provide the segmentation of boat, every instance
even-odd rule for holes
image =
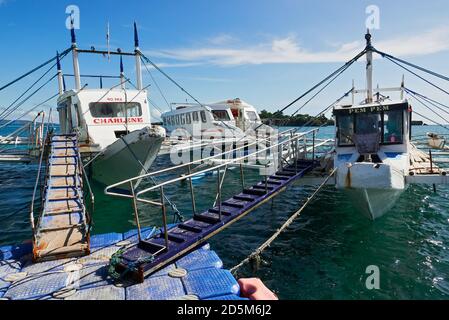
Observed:
[[[81,85],[81,75],[79,70],[78,53],[103,53],[95,50],[81,50],[77,48],[74,31],[72,29],[72,52],[75,88],[69,90],[65,89],[61,66],[58,60],[58,72],[59,94],[57,102],[57,109],[59,116],[61,134],[77,133],[80,146],[80,153],[84,163],[91,169],[93,179],[103,184],[107,185],[127,178],[146,173],[156,157],[166,134],[164,129],[151,123],[147,92],[142,86],[142,81],[140,51],[138,45],[137,30],[135,25],[135,52],[126,54],[135,56],[137,81],[136,89],[126,89],[123,69],[122,52],[112,53],[120,55],[120,84],[111,88],[87,88]]]
[[[181,103],[171,103],[172,111],[164,112],[161,116],[165,130],[166,129],[168,136],[184,140],[210,140],[235,138],[238,139],[242,138],[244,135],[243,131],[235,125],[235,121],[229,107],[224,106]]]
[[[427,144],[431,147],[435,149],[447,149],[446,144],[446,138],[443,136],[435,133],[429,132],[426,134],[427,138]]]

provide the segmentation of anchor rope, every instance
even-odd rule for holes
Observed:
[[[336,172],[338,168],[334,168],[326,178],[316,190],[312,193],[310,197],[308,197],[303,205],[278,229],[277,228],[276,232],[261,245],[246,258],[238,264],[229,270],[231,273],[235,274],[236,271],[244,265],[252,261],[258,257],[266,248],[270,247],[271,243],[287,228],[292,224],[297,217],[301,215],[301,214],[307,206],[316,196],[327,183],[330,179]]]

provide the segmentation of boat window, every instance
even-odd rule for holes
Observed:
[[[206,123],[207,121],[205,111],[201,111],[200,113],[201,115],[201,119],[203,123]]]
[[[258,119],[256,112],[252,111],[246,111],[246,113],[250,121],[257,121]]]
[[[142,110],[140,104],[135,102],[126,103],[118,102],[93,102],[89,104],[89,108],[92,116],[96,118],[105,118],[128,117],[137,117],[142,115]]]
[[[191,123],[191,117],[190,113],[187,113],[186,116],[186,123],[189,124]]]
[[[180,116],[178,115],[176,115],[176,125],[179,125],[180,123]]]
[[[394,111],[390,111],[384,112],[383,123],[383,142],[387,144],[394,143],[402,143],[403,129],[403,112],[400,110],[396,110]]]
[[[353,116],[351,115],[342,115],[337,118],[338,130],[338,134],[339,146],[350,146],[354,145],[353,139],[354,131],[354,127]]]
[[[356,115],[356,122],[355,126],[356,130],[355,130],[357,134],[368,134],[379,133],[380,131],[380,125],[379,127],[380,119],[380,114],[360,114]]]
[[[184,123],[185,125],[185,114],[181,114],[180,117],[182,126]]]
[[[226,121],[230,120],[230,118],[228,112],[225,110],[212,110],[212,113],[214,117],[214,120],[219,121]]]
[[[194,122],[198,122],[199,121],[198,112],[196,111],[195,110],[192,114],[193,120]]]

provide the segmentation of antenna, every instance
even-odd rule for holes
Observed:
[[[73,66],[74,70],[75,88],[76,90],[80,90],[81,88],[80,70],[79,69],[78,55],[75,32],[73,19],[71,16],[71,27],[70,32],[71,32],[72,52]]]
[[[134,40],[135,52],[136,72],[136,80],[137,90],[142,90],[142,79],[141,60],[141,56],[139,46],[139,40],[138,36],[137,25],[135,21],[134,24]]]

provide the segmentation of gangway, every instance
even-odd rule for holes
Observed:
[[[257,146],[254,152],[233,158],[224,163],[220,163],[209,168],[192,173],[191,166],[195,164],[203,163],[215,158],[221,158],[225,155],[233,155],[250,145],[230,150],[217,155],[183,164],[123,181],[107,187],[104,192],[109,195],[131,199],[133,204],[139,242],[131,245],[111,259],[111,268],[115,276],[127,276],[138,282],[143,282],[145,277],[153,273],[194,249],[211,237],[240,219],[258,207],[282,192],[292,183],[302,177],[318,165],[318,161],[314,160],[314,148],[307,159],[307,144],[301,146],[307,135],[315,135],[317,129],[302,133],[296,133],[281,141],[262,148]],[[166,204],[164,198],[164,187],[180,181],[188,181],[190,186],[193,217],[170,229],[167,228]],[[241,192],[222,202],[222,192],[223,182],[221,178],[230,164],[239,164],[242,168],[246,160],[257,157],[264,179],[258,183],[248,187],[244,181],[243,170],[239,170],[242,188]],[[196,212],[196,206],[192,178],[198,175],[202,175],[211,171],[217,173],[217,200],[213,207],[201,213]],[[138,206],[138,202],[157,206],[161,208],[163,225],[162,232],[148,239],[141,238]],[[168,173],[181,168],[187,168],[187,174],[158,184],[137,192],[133,187],[136,181],[146,178]],[[160,197],[160,202],[143,198],[143,194],[159,191]],[[292,150],[287,157],[283,156],[285,148]]]
[[[33,261],[40,261],[79,256],[89,254],[89,240],[91,220],[89,213],[86,209],[85,196],[83,192],[84,183],[83,178],[85,174],[79,151],[78,140],[76,134],[56,135],[49,134],[46,139],[46,144],[41,154],[39,170],[34,191],[31,210],[31,221],[33,232]],[[34,207],[38,186],[42,179],[41,194],[41,213],[35,226]],[[88,181],[85,179],[93,211],[94,197]],[[44,159],[46,157],[46,163],[43,167]]]

